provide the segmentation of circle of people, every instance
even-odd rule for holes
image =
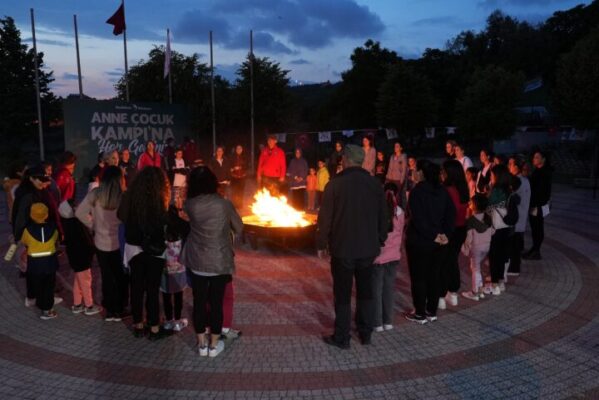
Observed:
[[[133,336],[155,341],[187,328],[188,320],[182,317],[183,291],[190,286],[193,294],[192,318],[199,356],[216,357],[224,350],[226,340],[237,339],[242,333],[232,327],[234,296],[234,236],[242,233],[243,223],[238,212],[242,207],[249,166],[242,145],[236,145],[231,159],[226,158],[224,147],[218,146],[213,158],[204,166],[194,141],[187,139],[181,148],[175,148],[171,139],[160,155],[153,140],[147,143],[146,150],[134,164],[128,150],[100,154],[97,165],[90,170],[87,195],[77,204],[74,174],[77,158],[70,150],[63,153],[54,172],[50,163],[15,168],[4,182],[12,228],[12,243],[4,260],[14,259],[26,284],[25,307],[38,307],[42,321],[58,317],[54,306],[64,300],[54,294],[61,242],[73,273],[72,314],[96,315],[102,312],[105,322],[120,322],[131,314]],[[518,154],[505,159],[485,149],[480,151],[481,168],[477,170],[460,145],[451,140],[446,143],[446,159],[440,164],[407,156],[397,141],[389,158],[374,148],[372,139],[365,136],[361,147],[338,141],[329,159],[318,159],[317,168],[310,167],[298,148],[288,164],[275,136],[269,136],[260,153],[256,175],[257,184],[277,194],[287,192],[295,209],[318,212],[317,246],[319,257],[330,253],[335,309],[334,333],[323,338],[326,343],[346,350],[351,344],[351,297],[354,278],[356,286],[356,326],[361,344],[371,344],[371,333],[393,329],[395,280],[405,241],[414,310],[404,314],[408,320],[422,324],[437,321],[437,310],[458,305],[460,286],[459,253],[469,258],[471,286],[460,294],[471,302],[502,294],[510,276],[520,274],[521,258],[539,260],[544,234],[544,217],[548,215],[551,192],[551,168],[545,153],[534,151],[531,165]],[[94,304],[91,267],[94,254],[100,269],[102,298],[101,306]],[[527,219],[531,227],[533,243],[529,251],[523,253]],[[159,317],[160,292],[162,296],[164,318]],[[486,262],[491,276],[482,278]]]

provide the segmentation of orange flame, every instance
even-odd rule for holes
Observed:
[[[254,195],[254,202],[251,207],[253,214],[249,219],[263,226],[280,227],[306,227],[313,223],[306,219],[304,211],[298,211],[289,205],[285,196],[275,197],[266,189],[263,189]]]

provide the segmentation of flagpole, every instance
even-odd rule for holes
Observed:
[[[172,91],[171,66],[170,61],[171,63],[170,55],[170,51],[168,55],[169,59],[168,64],[169,62],[168,81],[169,100],[169,104],[172,104]],[[167,28],[167,41],[170,49],[170,29]],[[165,51],[165,53],[165,58],[167,55]]]
[[[210,73],[211,83],[211,93],[212,115],[212,125],[213,147],[213,154],[217,153],[216,152],[216,126],[215,107],[215,103],[214,80],[214,75],[213,52],[213,33],[211,30],[209,33],[210,55],[210,67],[211,75]]]
[[[74,25],[75,36],[76,52],[78,78],[79,94],[80,98],[83,98],[82,81],[81,69],[80,60],[79,43],[78,39],[78,35],[77,14],[73,15]]]
[[[253,65],[254,61],[253,48],[253,30],[250,30],[250,63],[249,67],[250,71],[250,96],[251,118],[251,165],[252,171],[255,171],[255,149],[254,126],[254,97],[253,74]]]
[[[127,47],[126,33],[127,29],[125,24],[125,28],[123,32],[124,52],[124,58],[125,74],[126,96],[126,100],[127,104],[130,100],[129,93],[128,70]],[[126,22],[125,15],[125,11],[124,0],[122,0],[123,12],[123,17]]]
[[[35,79],[36,97],[37,105],[38,127],[39,138],[40,154],[40,161],[43,161],[45,157],[43,134],[42,116],[41,109],[40,89],[38,67],[38,55],[36,43],[35,28],[34,15],[34,11],[32,7],[30,10],[31,20],[32,34],[32,38],[34,54],[34,71]]]

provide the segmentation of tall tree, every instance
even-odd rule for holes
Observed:
[[[379,125],[387,127],[396,128],[400,134],[408,136],[421,132],[423,128],[432,124],[434,120],[437,103],[428,80],[423,76],[404,64],[400,63],[391,67],[386,75],[384,80],[380,87],[377,103],[377,116]]]
[[[557,73],[557,83],[555,100],[563,118],[568,122],[572,123],[581,128],[599,128],[599,82],[599,29],[595,29],[575,46],[571,52],[563,56],[559,63]]]
[[[33,49],[22,43],[21,34],[10,16],[0,20],[0,109],[2,113],[0,120],[0,141],[3,145],[0,150],[0,157],[5,163],[19,155],[18,150],[22,148],[23,142],[34,139],[37,130],[37,120],[35,80],[34,54]],[[44,71],[43,53],[39,52],[37,56],[39,66],[38,70],[40,85],[40,91],[44,113],[44,124],[48,125],[48,120],[56,118],[60,111],[55,108],[57,101],[50,90],[49,85],[53,80],[53,73]]]
[[[522,93],[524,78],[522,73],[507,72],[504,68],[491,65],[476,71],[463,95],[458,101],[456,107],[456,119],[461,132],[465,137],[490,140],[510,137],[513,133],[517,122],[517,115],[514,108]]]

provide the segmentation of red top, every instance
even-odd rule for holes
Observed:
[[[316,191],[317,189],[317,176],[315,175],[308,175],[306,179],[307,183],[307,191]]]
[[[60,191],[61,197],[61,202],[70,200],[74,198],[75,194],[75,181],[71,173],[65,168],[61,167],[56,173],[54,178],[58,187]]]
[[[455,207],[456,211],[455,226],[458,227],[464,227],[466,220],[466,216],[468,207],[468,203],[461,203],[459,194],[457,189],[452,186],[448,186],[446,189]]]
[[[161,166],[161,158],[159,153],[155,152],[153,157],[149,155],[149,153],[148,152],[144,152],[140,157],[137,164],[137,169],[140,171],[144,168],[148,166],[152,166],[159,167]]]
[[[261,153],[258,164],[257,174],[258,178],[263,176],[273,178],[285,178],[286,170],[286,161],[284,152],[280,148],[275,145],[274,149],[265,148]]]

